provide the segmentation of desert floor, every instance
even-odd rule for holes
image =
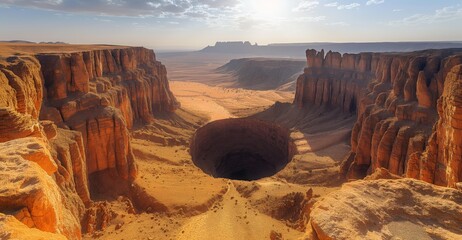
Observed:
[[[337,176],[338,164],[349,151],[348,140],[353,121],[349,115],[339,119],[338,113],[324,114],[323,110],[315,109],[305,111],[294,109],[288,104],[284,104],[285,112],[284,117],[267,110],[276,102],[291,103],[294,96],[293,92],[259,91],[226,88],[221,86],[213,86],[218,80],[223,82],[232,81],[232,77],[212,71],[229,60],[224,58],[198,60],[191,57],[169,56],[159,60],[166,64],[169,75],[171,89],[181,103],[181,107],[175,114],[159,117],[158,121],[149,125],[135,127],[132,131],[132,144],[139,168],[139,174],[134,186],[142,192],[146,202],[155,203],[156,208],[143,213],[129,214],[123,201],[115,200],[110,203],[116,217],[105,231],[85,236],[86,239],[269,239],[272,231],[279,233],[286,239],[297,239],[305,236],[304,223],[287,214],[301,211],[293,208],[294,196],[304,196],[311,187],[315,199],[319,199],[324,195],[339,188],[342,182]],[[299,152],[285,168],[274,176],[250,182],[214,178],[206,174],[194,165],[189,154],[189,142],[196,129],[208,122],[220,119],[250,116],[260,112],[261,118],[278,122],[292,129],[292,138]],[[298,124],[302,118],[304,125]]]

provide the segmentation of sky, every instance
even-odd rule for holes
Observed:
[[[0,40],[27,40],[36,42],[61,41],[71,43],[113,44],[143,46],[161,50],[175,50],[200,49],[217,41],[248,41],[262,45],[272,43],[339,42],[430,41],[462,41],[462,0],[279,0],[0,0]]]

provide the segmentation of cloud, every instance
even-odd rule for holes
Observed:
[[[389,22],[389,25],[414,25],[427,24],[431,24],[439,22],[444,22],[456,20],[462,20],[462,8],[453,6],[451,7],[447,7],[440,9],[435,10],[434,14],[416,14],[405,18],[400,20],[394,21]]]
[[[79,13],[87,13],[100,15],[117,16],[128,16],[132,17],[143,16],[181,15],[190,12],[195,12],[196,9],[203,10],[203,9],[210,10],[225,9],[232,8],[240,4],[239,0],[129,0],[36,0],[32,1],[26,0],[0,0],[0,5],[25,7],[28,8],[36,8],[57,11]]]
[[[376,5],[381,4],[385,2],[385,0],[370,0],[368,1],[367,1],[366,5]]]
[[[326,7],[335,7],[339,10],[348,10],[356,8],[360,6],[361,4],[355,2],[355,3],[341,5],[337,2],[333,2],[323,5]]]
[[[358,7],[361,5],[358,3],[350,3],[352,4],[342,5],[337,6],[337,9],[342,10],[346,9],[347,10],[353,9]]]
[[[319,1],[305,1],[307,0],[300,2],[298,6],[293,9],[294,12],[304,12],[309,11],[315,8],[319,5]]]
[[[338,2],[330,2],[332,3],[328,3],[323,6],[327,7],[337,7],[338,6]]]

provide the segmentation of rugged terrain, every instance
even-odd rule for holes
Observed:
[[[344,54],[329,52],[324,57],[324,52],[307,51],[308,67],[298,81],[295,102],[300,107],[308,106],[339,107],[345,112],[357,113],[358,119],[352,131],[351,142],[351,153],[344,163],[343,170],[349,179],[362,178],[376,169],[382,167],[397,175],[419,179],[439,185],[455,187],[462,177],[462,163],[458,156],[459,141],[457,136],[459,83],[462,77],[461,73],[462,53],[460,49],[450,49],[446,50],[431,50],[411,53],[393,54],[378,53]]]
[[[136,178],[137,170],[130,141],[129,131],[136,122],[147,122],[154,118],[155,112],[171,112],[177,108],[178,104],[168,87],[165,67],[157,61],[152,50],[128,47],[86,46],[65,47],[27,44],[23,46],[4,44],[2,49],[7,52],[1,60],[1,69],[0,134],[2,161],[1,169],[2,193],[0,199],[0,208],[2,212],[14,215],[28,226],[49,232],[61,234],[70,239],[81,239],[81,229],[89,230],[98,227],[96,221],[97,216],[92,216],[91,209],[92,204],[91,195],[105,193],[116,196],[121,193],[127,194],[132,181]],[[12,52],[18,48],[22,51]]]
[[[231,82],[236,78],[231,74],[215,70],[229,60],[227,56],[187,54],[164,55],[162,61],[168,63],[169,75],[152,50],[138,47],[0,43],[0,239],[295,239],[455,239],[460,238],[462,192],[458,189],[461,175],[459,150],[458,115],[462,58],[459,50],[434,50],[400,54],[384,53],[340,54],[307,50],[307,67],[297,81],[295,94],[270,87],[260,90],[214,86],[218,81]],[[267,80],[272,84],[279,81],[275,78]],[[244,67],[255,60],[245,60]],[[268,78],[262,77],[257,81],[263,83]]]

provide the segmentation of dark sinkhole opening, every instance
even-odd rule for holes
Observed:
[[[294,146],[290,138],[290,131],[278,125],[255,119],[244,118],[242,119],[227,119],[212,122],[197,130],[191,142],[190,151],[194,164],[208,174],[214,177],[249,181],[271,176],[283,169],[292,159],[294,152]]]

